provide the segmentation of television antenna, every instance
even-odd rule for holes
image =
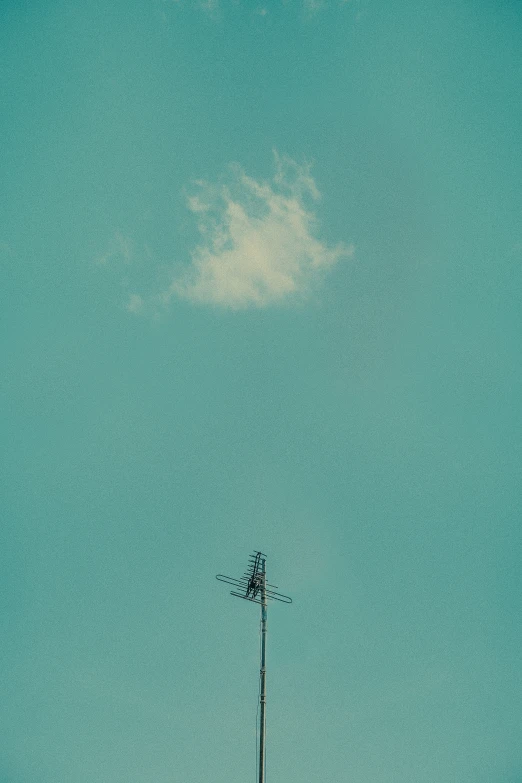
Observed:
[[[230,595],[259,604],[261,608],[261,644],[260,677],[259,754],[259,772],[258,783],[265,783],[266,753],[266,645],[267,623],[267,607],[269,599],[291,604],[291,598],[278,592],[277,586],[270,584],[266,581],[266,555],[259,551],[250,555],[247,568],[243,575],[239,579],[219,574],[215,578],[234,587]]]

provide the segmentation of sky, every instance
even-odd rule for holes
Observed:
[[[1,632],[0,783],[255,783],[259,642],[259,607],[231,597],[215,574],[241,575],[252,550],[266,552],[268,578],[295,602],[268,608],[267,782],[275,783],[522,783],[521,562],[522,6],[514,0],[399,0],[124,0],[4,0],[0,8],[0,132],[2,154],[0,238],[2,345],[1,415]]]

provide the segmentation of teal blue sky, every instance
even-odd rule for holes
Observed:
[[[294,598],[293,606],[273,606],[269,611],[267,780],[271,783],[522,783],[521,563],[522,6],[514,0],[386,3],[382,0],[166,2],[162,0],[4,0],[0,10],[1,135],[2,497],[0,783],[236,783],[255,780],[258,619],[256,607],[230,597],[215,573],[240,574],[252,549],[266,551],[269,579]]]

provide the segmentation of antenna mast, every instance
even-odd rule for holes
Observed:
[[[260,673],[260,708],[259,731],[260,736],[259,751],[259,783],[265,783],[266,739],[266,645],[267,623],[267,604],[270,599],[286,603],[292,603],[292,599],[280,593],[276,592],[279,588],[266,582],[266,555],[258,551],[249,557],[249,561],[247,569],[239,579],[219,574],[215,578],[232,586],[236,589],[231,591],[231,595],[259,604],[261,608],[261,650]]]

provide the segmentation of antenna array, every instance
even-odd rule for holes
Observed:
[[[249,560],[247,568],[243,575],[239,578],[235,578],[220,574],[216,575],[217,580],[224,582],[232,586],[237,590],[243,590],[243,593],[232,591],[229,593],[236,597],[262,604],[261,595],[264,587],[264,592],[267,600],[275,600],[287,603],[293,603],[291,598],[276,591],[278,590],[277,586],[270,584],[265,581],[265,573],[266,555],[260,552],[256,552],[249,556]]]
[[[265,783],[266,712],[266,644],[267,622],[267,605],[269,600],[274,600],[286,603],[293,603],[291,598],[279,592],[277,586],[270,584],[266,581],[266,555],[258,551],[250,555],[247,568],[242,577],[236,578],[218,574],[215,578],[235,588],[231,591],[232,595],[261,605],[261,653],[260,676],[260,732],[259,755],[259,783]]]

